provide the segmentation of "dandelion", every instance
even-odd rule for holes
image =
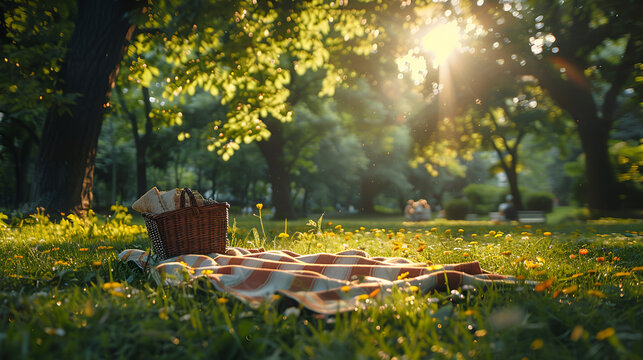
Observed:
[[[209,275],[214,273],[214,271],[210,269],[204,269],[206,270],[202,270],[202,274],[205,275]]]
[[[405,278],[409,275],[409,272],[406,272],[399,274],[397,278],[399,280],[401,280]]]
[[[464,233],[464,230],[463,229],[458,229],[458,233],[462,233],[460,234]]]
[[[339,289],[343,292],[346,293],[350,291],[351,287],[347,285],[343,286]]]
[[[103,289],[108,290],[119,288],[122,286],[119,282],[108,282],[103,284]]]
[[[531,349],[536,350],[540,349],[544,346],[544,342],[542,339],[538,338],[531,343]]]
[[[546,231],[548,232],[544,232],[543,235],[546,236],[551,236],[552,234],[553,233]]]
[[[577,285],[573,285],[566,288],[562,289],[562,292],[567,295],[575,293],[577,291],[578,287]]]
[[[476,241],[472,241],[468,243],[471,245],[476,245],[479,243]]]
[[[638,266],[636,267],[635,267],[631,270],[634,271],[643,271],[643,266]]]
[[[605,261],[605,257],[597,257],[596,260],[598,262],[603,262]]]
[[[530,229],[532,228],[532,225],[527,224],[523,226],[525,227],[523,228]]]
[[[579,250],[579,254],[582,255],[587,255],[589,252],[589,250],[585,248],[583,248]]]
[[[444,251],[443,254],[445,255],[449,255],[453,252],[451,251]]]
[[[410,285],[412,286],[408,286],[410,287],[408,288],[410,292],[415,292],[419,291],[419,287],[414,285]]]
[[[439,264],[434,264],[436,265],[431,265],[426,268],[430,271],[440,270],[444,268],[443,266]]]
[[[367,294],[363,294],[359,295],[356,299],[358,301],[360,301],[365,300],[369,298],[369,295]]]
[[[586,292],[590,295],[595,296],[600,298],[604,298],[607,296],[602,292],[598,290],[590,289]]]
[[[526,268],[531,269],[533,269],[539,267],[541,264],[537,262],[535,262],[531,260],[526,260],[524,264]]]
[[[95,267],[99,267],[102,266],[102,262],[99,261],[95,261],[91,264]]]
[[[220,297],[222,298],[218,298],[217,301],[218,304],[224,304],[228,302],[229,300],[226,298]]]
[[[429,230],[432,232],[436,232],[438,229],[435,227],[434,227]]]
[[[79,251],[81,252],[85,252],[89,250],[88,248],[80,248]]]
[[[628,276],[632,273],[628,272],[618,272],[613,276],[620,277]]]
[[[468,251],[467,253],[466,251],[464,254],[463,252],[463,257],[468,257],[469,255]]]
[[[258,203],[257,202],[256,207],[258,210],[262,210],[263,206],[263,205],[262,203]]]
[[[448,234],[446,235],[451,234],[451,229],[447,229],[446,231],[445,229],[445,234]]]
[[[472,236],[471,237],[475,238],[475,237],[479,236],[475,233],[474,233],[470,235]]]
[[[290,235],[285,232],[283,232],[279,234],[278,237],[281,238],[288,238],[289,236]]]
[[[492,230],[490,231],[489,232],[490,237],[491,236],[495,236],[496,235],[496,231]]]
[[[573,330],[570,336],[570,339],[575,342],[578,341],[583,334],[584,333],[584,329],[581,325],[577,325]]]
[[[541,292],[545,290],[550,287],[553,284],[554,278],[553,278],[546,280],[536,285],[534,290],[538,292]]]
[[[272,300],[276,301],[281,299],[281,296],[279,294],[275,294],[271,296]],[[227,303],[227,298],[226,301]]]
[[[610,327],[598,332],[596,336],[597,339],[602,341],[610,337],[615,335],[615,330],[612,328]]]
[[[620,261],[620,257],[614,256],[613,259],[614,262]]]
[[[455,241],[463,241],[463,238],[459,237],[455,238]]]
[[[338,224],[338,225],[335,226],[334,229],[338,230],[342,228],[342,226]]]

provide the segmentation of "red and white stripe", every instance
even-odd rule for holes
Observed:
[[[411,262],[407,259],[397,258],[372,258],[361,250],[350,250],[334,254],[327,253],[302,255],[287,251],[267,251],[255,249],[229,248],[226,254],[196,255],[183,255],[165,260],[157,264],[148,264],[148,253],[137,249],[125,250],[119,254],[119,259],[132,262],[143,268],[151,266],[159,273],[166,284],[174,284],[181,281],[187,272],[190,279],[206,276],[219,291],[231,294],[253,306],[278,294],[294,299],[310,310],[323,314],[332,314],[351,310],[360,305],[360,295],[371,294],[376,288],[381,290],[377,296],[382,296],[393,287],[417,286],[422,293],[449,288],[453,289],[467,284],[481,287],[494,283],[506,284],[517,282],[514,278],[484,271],[477,262],[444,265],[440,268]],[[408,273],[403,279],[397,280],[403,273]]]

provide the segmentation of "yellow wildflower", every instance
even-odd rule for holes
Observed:
[[[577,291],[578,287],[577,285],[573,285],[563,289],[562,290],[563,293],[569,295],[567,294],[572,294]]]
[[[613,328],[609,327],[597,333],[596,338],[599,340],[604,340],[610,337],[615,335],[615,331]]]
[[[351,287],[347,285],[343,286],[339,289],[343,292],[345,292],[345,293],[350,291]]]
[[[257,203],[256,205],[257,209],[262,210],[263,206],[263,204],[261,203]]]
[[[222,304],[224,304],[228,302],[229,300],[226,298],[220,297],[222,298],[218,298],[217,301],[217,303]]]
[[[531,343],[531,349],[536,350],[540,349],[544,346],[544,342],[542,339],[538,338]]]

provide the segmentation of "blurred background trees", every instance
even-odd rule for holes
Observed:
[[[274,2],[205,0],[192,2],[160,1],[150,6],[135,1],[118,3],[129,31],[116,37],[125,45],[121,60],[100,71],[114,75],[89,91],[99,92],[101,108],[85,111],[88,95],[71,86],[72,80],[90,83],[83,66],[69,66],[74,46],[89,47],[92,41],[72,40],[72,35],[89,39],[91,30],[82,28],[77,16],[96,4],[78,6],[73,0],[51,4],[4,2],[0,38],[3,56],[1,60],[0,127],[0,208],[25,209],[44,204],[51,212],[84,211],[89,205],[98,210],[114,203],[129,204],[153,185],[162,189],[190,186],[215,199],[231,202],[236,210],[251,209],[257,201],[272,206],[276,218],[293,218],[315,212],[399,212],[408,199],[426,198],[437,210],[456,200],[470,213],[487,214],[510,192],[520,208],[548,208],[543,202],[588,206],[598,214],[626,208],[640,209],[643,126],[641,122],[641,79],[642,73],[640,3],[635,1],[546,3],[539,1],[487,1],[378,3],[367,1],[280,1]],[[74,177],[67,187],[45,179]],[[74,120],[98,131],[82,135]],[[57,125],[44,125],[51,118],[68,119]],[[438,37],[454,46],[447,51]]]

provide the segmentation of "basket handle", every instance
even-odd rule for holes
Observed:
[[[193,193],[190,188],[186,187],[182,190],[180,198],[180,208],[186,208],[185,199],[184,195],[187,193],[188,196],[190,201],[190,205],[191,207],[195,207],[198,205],[195,197]]]

